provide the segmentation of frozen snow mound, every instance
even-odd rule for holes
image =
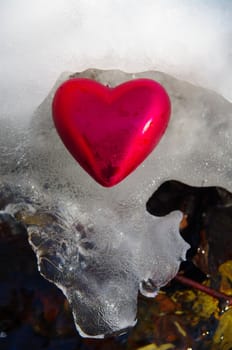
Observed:
[[[174,212],[165,217],[158,218],[146,212],[146,202],[152,194],[164,181],[173,179],[195,186],[221,186],[232,192],[231,166],[232,162],[231,146],[232,140],[232,104],[212,91],[197,87],[158,72],[149,72],[129,74],[118,71],[104,71],[91,69],[74,75],[78,77],[87,77],[108,85],[114,86],[131,79],[140,78],[149,78],[160,82],[170,95],[172,106],[171,121],[163,138],[153,152],[135,171],[119,184],[111,188],[102,187],[86,174],[65,148],[54,127],[51,114],[51,103],[56,88],[73,74],[65,73],[60,77],[49,95],[35,112],[27,128],[19,128],[17,124],[2,123],[0,145],[2,154],[0,167],[2,187],[2,196],[6,195],[3,209],[25,222],[28,228],[30,242],[37,256],[39,268],[43,276],[54,283],[63,291],[71,305],[77,329],[83,336],[98,337],[121,332],[135,324],[138,291],[147,296],[155,296],[159,289],[176,275],[180,262],[184,259],[188,246],[179,234],[180,212]],[[32,214],[45,219],[35,221],[24,219]]]

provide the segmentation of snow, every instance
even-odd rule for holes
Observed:
[[[15,216],[18,212],[29,214],[47,215],[47,224],[28,225],[31,245],[36,253],[41,273],[61,288],[71,304],[77,328],[83,336],[99,337],[132,327],[135,322],[138,289],[146,296],[154,296],[160,288],[175,276],[188,248],[178,231],[181,214],[177,212],[170,213],[167,217],[157,218],[147,213],[145,209],[146,201],[163,181],[174,179],[196,186],[217,185],[232,191],[232,157],[231,153],[232,139],[232,67],[231,63],[232,3],[228,1],[160,1],[104,0],[100,2],[79,0],[34,1],[24,0],[19,3],[13,0],[2,0],[0,6],[0,40],[1,44],[0,69],[0,156],[1,190],[6,199],[5,211]],[[172,104],[172,117],[167,132],[151,156],[132,174],[121,183],[110,189],[103,188],[84,173],[62,144],[52,123],[51,112],[52,97],[57,86],[71,74],[94,66],[108,71],[89,70],[78,75],[93,78],[105,84],[116,85],[126,80],[142,77],[154,79],[163,84],[170,96]],[[122,70],[129,72],[146,71],[142,73],[126,74]]]
[[[96,68],[107,69],[116,68],[130,72],[149,70],[157,70],[165,72],[174,76],[214,90],[231,100],[232,92],[231,40],[232,26],[231,18],[232,10],[232,3],[228,0],[221,1],[213,0],[191,0],[187,1],[181,0],[144,0],[143,2],[131,0],[104,0],[98,1],[88,0],[43,0],[39,1],[33,0],[2,0],[0,6],[0,40],[1,44],[0,73],[0,92],[1,116],[18,116],[29,117],[38,105],[46,96],[61,73],[65,71],[81,71],[88,68]]]

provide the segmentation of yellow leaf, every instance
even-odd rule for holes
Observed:
[[[157,346],[154,344],[149,344],[149,345],[142,347],[141,347],[136,350],[157,350]]]
[[[213,349],[217,350],[221,350],[221,349],[225,350],[229,350],[231,349],[232,341],[232,331],[231,333],[232,327],[232,309],[230,309],[224,313],[221,317],[216,331],[214,336],[213,341],[216,347]]]
[[[232,295],[232,260],[230,260],[226,262],[219,267],[219,271],[221,275],[221,283],[220,288],[221,292],[222,292],[228,295]]]
[[[143,347],[138,348],[137,350],[167,350],[174,349],[174,345],[170,343],[166,343],[168,344],[165,344],[158,346],[155,344],[150,344]]]
[[[218,300],[200,291],[197,291],[197,298],[193,304],[192,310],[194,311],[195,315],[199,316],[197,317],[208,318],[213,314],[216,316],[218,312]]]

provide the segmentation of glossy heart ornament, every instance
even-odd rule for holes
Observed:
[[[158,143],[166,128],[170,117],[170,100],[164,88],[155,81],[148,79],[139,79],[126,82],[114,88],[104,86],[97,82],[89,79],[76,78],[64,82],[58,89],[55,94],[52,107],[55,126],[64,144],[72,155],[83,168],[100,184],[107,187],[113,186],[121,181],[129,174],[145,159]]]

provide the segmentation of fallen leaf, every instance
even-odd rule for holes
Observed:
[[[220,319],[219,324],[216,331],[213,339],[214,347],[211,348],[214,350],[231,350],[232,346],[232,331],[231,333],[232,327],[232,309],[230,309],[223,314]]]
[[[138,348],[137,350],[165,350],[174,349],[174,345],[170,343],[166,343],[168,344],[164,344],[160,346],[158,346],[155,344],[150,344],[143,347]]]

